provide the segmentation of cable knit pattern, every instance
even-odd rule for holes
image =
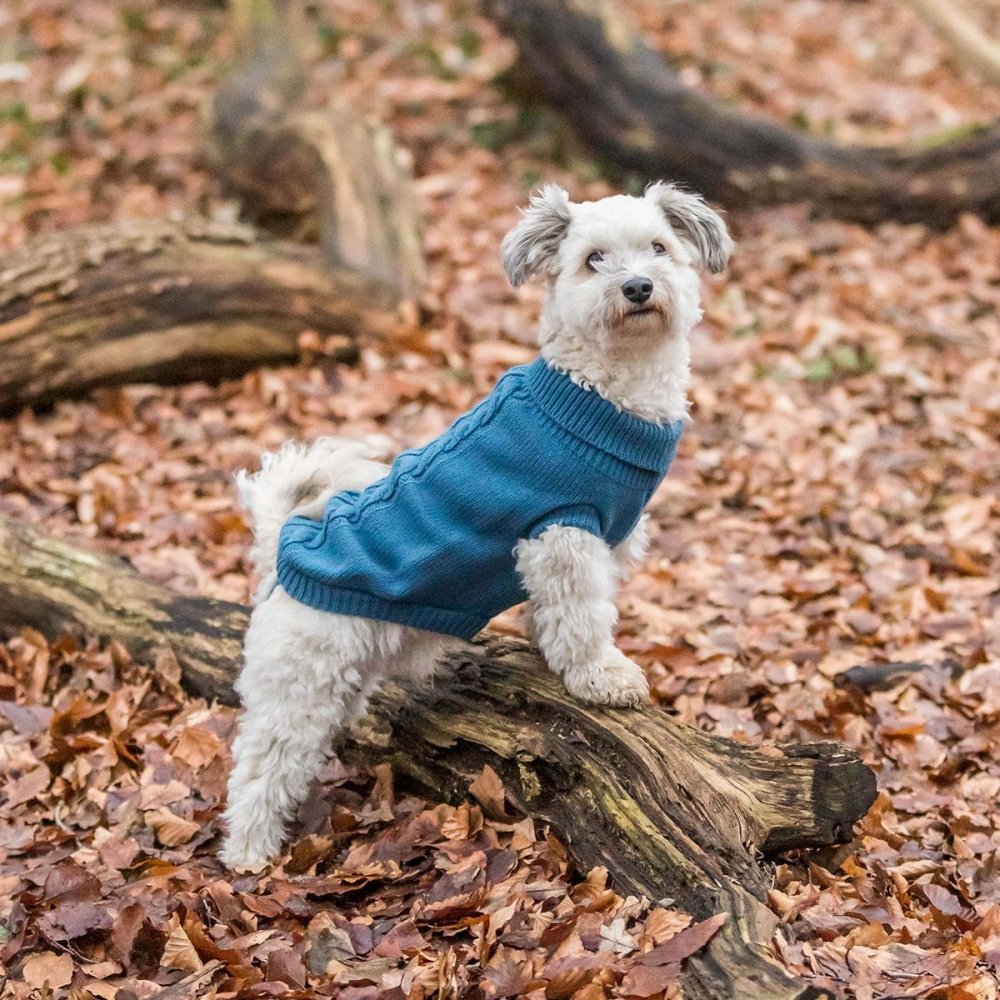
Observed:
[[[500,389],[505,379],[511,376],[513,370],[504,375],[498,382],[494,391],[469,412],[456,419],[445,434],[418,448],[410,449],[397,455],[391,474],[363,491],[354,491],[342,495],[346,498],[349,494],[359,499],[347,509],[331,516],[328,507],[327,523],[342,519],[348,523],[355,523],[371,508],[377,504],[391,503],[398,489],[407,482],[420,478],[432,462],[458,450],[471,434],[489,425],[507,396]],[[525,395],[522,388],[519,395]],[[517,389],[512,395],[519,394]]]
[[[386,477],[363,490],[341,493],[331,498],[321,521],[293,517],[282,529],[278,557],[278,582],[296,600],[325,611],[389,621],[469,639],[496,614],[526,598],[515,570],[514,547],[521,538],[535,537],[553,523],[582,528],[614,545],[626,538],[673,459],[682,428],[680,421],[662,426],[634,417],[540,360],[508,371],[489,396],[428,445],[400,454]]]

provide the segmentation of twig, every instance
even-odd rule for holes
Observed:
[[[838,688],[855,687],[864,692],[887,690],[901,681],[903,675],[918,672],[928,668],[929,664],[918,662],[905,662],[901,663],[884,663],[854,666],[833,676],[833,685]]]
[[[169,1000],[176,997],[181,997],[191,988],[200,985],[203,980],[212,978],[217,971],[225,966],[221,960],[211,960],[203,966],[203,968],[192,973],[175,983],[152,995],[146,1000]]]

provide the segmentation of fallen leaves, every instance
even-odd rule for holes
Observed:
[[[200,824],[175,815],[165,808],[159,808],[145,813],[146,823],[155,830],[157,839],[163,845],[169,847],[176,847],[189,842],[192,838],[201,828]]]
[[[653,502],[653,548],[622,596],[621,645],[649,671],[656,697],[688,722],[753,742],[837,738],[860,750],[878,772],[882,795],[850,846],[778,866],[769,901],[783,922],[774,947],[789,967],[846,996],[994,1000],[1000,959],[1000,766],[1000,605],[997,600],[1000,231],[968,216],[945,233],[891,223],[870,231],[785,210],[731,215],[741,245],[729,274],[706,291],[706,324],[695,334],[692,420],[673,471]],[[619,898],[599,873],[572,874],[562,845],[516,813],[496,775],[483,770],[463,804],[433,806],[391,793],[391,780],[331,770],[280,867],[235,880],[213,861],[233,713],[182,696],[175,659],[161,653],[154,680],[116,646],[107,651],[26,630],[0,647],[0,956],[12,990],[78,990],[111,1000],[145,997],[207,971],[193,989],[245,997],[314,988],[355,1000],[457,989],[489,996],[674,996],[677,960],[644,961],[681,953],[706,927],[672,908]],[[242,601],[247,596],[247,525],[232,501],[231,474],[288,438],[382,430],[403,447],[426,441],[490,387],[503,368],[532,357],[539,288],[510,293],[495,250],[536,179],[562,180],[581,198],[611,191],[548,121],[531,123],[491,81],[512,63],[512,48],[467,5],[396,5],[372,19],[370,0],[310,8],[324,56],[313,68],[312,106],[343,100],[386,122],[415,156],[429,267],[427,291],[385,338],[364,337],[359,366],[329,365],[304,336],[304,364],[209,386],[128,386],[0,423],[0,509],[128,557],[145,573],[178,589]],[[234,211],[197,157],[198,112],[230,58],[221,10],[173,4],[121,12],[109,4],[11,1],[0,14],[12,51],[0,71],[0,242],[13,246],[34,232],[117,215]],[[997,91],[982,87],[903,5],[841,2],[757,3],[633,3],[648,38],[671,53],[687,83],[846,141],[890,141],[1000,115]]]
[[[180,924],[176,914],[173,914],[168,924],[170,930],[163,948],[159,964],[166,969],[177,969],[187,972],[194,972],[203,969],[203,963],[189,938]]]
[[[729,918],[727,914],[721,913],[680,931],[663,943],[658,945],[639,959],[638,963],[645,966],[662,966],[679,963],[705,946]]]
[[[502,822],[509,822],[512,818],[507,815],[505,808],[505,791],[499,777],[493,769],[487,763],[482,771],[469,786],[469,793],[482,807],[485,814],[492,819]]]

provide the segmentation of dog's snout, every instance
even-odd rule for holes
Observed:
[[[648,278],[644,276],[631,276],[622,286],[622,291],[625,297],[630,301],[639,304],[643,303],[648,300],[652,293],[653,289],[653,282]]]

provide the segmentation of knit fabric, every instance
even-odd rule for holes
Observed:
[[[329,500],[322,521],[293,517],[282,527],[277,566],[278,582],[294,599],[320,610],[393,622],[467,639],[472,637],[496,614],[527,598],[515,568],[515,548],[519,539],[534,538],[551,525],[571,526],[592,532],[613,547],[628,536],[673,459],[682,429],[682,421],[661,426],[621,411],[597,392],[586,390],[541,360],[509,370],[499,381],[492,393],[429,444],[400,454],[386,476],[363,490],[342,492]]]

